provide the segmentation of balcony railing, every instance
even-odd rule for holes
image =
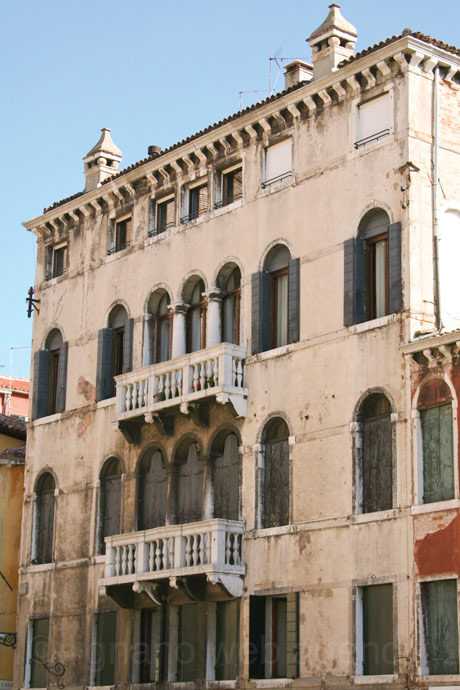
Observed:
[[[246,355],[246,348],[228,343],[222,343],[214,347],[202,350],[165,362],[148,366],[140,370],[116,376],[116,422],[134,419],[143,415],[155,414],[169,408],[180,405],[183,412],[187,412],[187,405],[214,396],[219,403],[231,403],[236,416],[246,416],[247,390],[245,386],[245,377],[244,362]]]
[[[105,539],[106,549],[105,577],[99,584],[105,586],[117,584],[132,583],[139,580],[150,581],[174,577],[201,574],[207,574],[210,579],[229,576],[242,577],[246,571],[242,559],[242,547],[243,523],[238,521],[219,519],[212,519],[199,522],[161,527],[143,531],[112,536]]]

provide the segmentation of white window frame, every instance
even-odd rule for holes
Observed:
[[[356,103],[356,115],[354,131],[354,149],[358,151],[370,144],[374,144],[381,141],[392,134],[394,130],[394,107],[393,90],[391,89],[361,102]],[[361,112],[365,112],[360,109],[385,98],[387,99],[387,122],[388,126],[379,131],[374,132],[363,137],[362,134]]]
[[[131,235],[128,242],[127,240],[125,248],[126,250],[132,241],[133,223],[133,215],[132,211],[122,214],[124,215],[117,216],[114,214],[108,218],[108,239],[107,254],[117,254],[124,249],[117,250],[116,249],[116,229],[118,224],[130,218],[131,220]]]
[[[180,220],[182,224],[187,224],[205,217],[209,213],[210,207],[210,186],[208,176],[206,175],[182,187],[181,200],[181,216]],[[207,186],[208,202],[207,207],[207,211],[199,215],[194,218],[190,218],[190,192],[197,188],[197,187]]]
[[[154,237],[164,235],[171,229],[177,225],[177,212],[176,194],[173,192],[164,196],[151,200],[151,212],[150,219],[149,236]],[[172,202],[174,203],[174,221],[169,227],[167,226],[163,232],[158,233],[158,207],[164,203]]]
[[[397,583],[394,579],[378,578],[377,580],[367,581],[361,581],[354,586],[355,612],[355,629],[354,633],[355,663],[355,682],[368,683],[390,681],[397,677],[398,665],[398,656],[397,595]],[[363,588],[383,584],[392,584],[393,628],[393,662],[394,674],[368,675],[364,675],[364,638],[363,615]]]
[[[293,171],[293,141],[292,137],[273,143],[264,148],[263,163],[262,188],[265,189],[275,184],[280,183],[289,178],[292,177]],[[272,151],[277,147],[285,146],[287,151],[288,142],[290,145],[290,169],[280,173],[274,177],[268,178],[267,175],[269,174],[268,167],[268,159],[270,151]]]
[[[215,178],[215,197],[214,208],[217,209],[226,208],[242,201],[244,192],[242,184],[242,193],[241,197],[228,204],[223,205],[223,197],[224,177],[228,174],[236,170],[241,169],[242,173],[242,177],[244,181],[243,161],[241,160],[232,165],[216,171]]]

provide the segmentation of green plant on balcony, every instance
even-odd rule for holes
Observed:
[[[164,391],[158,391],[154,396],[156,402],[161,402],[166,400],[166,396]]]

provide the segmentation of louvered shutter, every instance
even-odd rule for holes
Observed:
[[[299,676],[299,592],[293,592],[286,595],[287,603],[286,623],[287,627],[286,632],[286,676],[289,678],[294,678]]]
[[[452,422],[452,408],[451,403],[421,411],[423,446],[423,475],[424,489],[423,502],[427,503],[455,498],[454,484],[453,445]]]
[[[33,389],[32,412],[32,419],[36,419],[48,415],[48,393],[49,371],[49,365],[50,355],[47,350],[40,350],[34,353],[34,370]]]
[[[113,385],[112,378],[112,362],[113,340],[113,333],[111,328],[103,328],[98,333],[97,369],[96,382],[96,401],[103,400],[112,397]]]
[[[344,325],[349,326],[365,321],[365,296],[366,292],[365,277],[365,246],[362,238],[356,237],[345,241],[344,246]]]
[[[402,291],[401,258],[401,223],[397,223],[389,225],[388,232],[388,307],[389,313],[393,313],[401,311],[402,307]]]
[[[134,318],[130,318],[125,321],[123,339],[123,366],[122,370],[124,374],[125,373],[132,371],[133,340]]]
[[[363,648],[364,666],[363,670],[365,675],[393,674],[394,670],[393,629],[393,591],[392,584],[385,584],[363,587]]]
[[[59,351],[59,356],[57,376],[56,406],[56,412],[61,412],[65,410],[66,400],[66,389],[67,371],[68,349],[68,343],[65,342],[61,344]]]
[[[363,488],[362,509],[364,513],[390,509],[392,505],[392,432],[390,415],[384,417],[365,420],[363,424],[363,453],[362,484]]]
[[[270,304],[269,273],[262,271],[252,275],[252,355],[270,349]]]
[[[458,617],[457,580],[443,580],[434,582],[423,583],[422,588],[424,607],[426,631],[429,675],[459,674],[458,644]]]
[[[298,342],[300,335],[300,258],[289,260],[288,267],[288,343]]]

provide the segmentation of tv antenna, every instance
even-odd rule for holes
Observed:
[[[242,111],[242,99],[244,94],[268,93],[268,97],[272,96],[275,90],[277,81],[282,71],[283,65],[281,63],[294,60],[306,60],[309,58],[305,56],[299,57],[282,57],[270,54],[269,59],[269,85],[268,89],[259,89],[239,91],[239,111]],[[273,62],[278,67],[278,71],[276,75],[274,83],[273,82],[272,69]]]

